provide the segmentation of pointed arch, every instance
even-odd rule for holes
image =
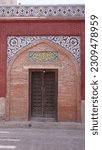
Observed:
[[[58,97],[57,104],[58,110],[57,114],[58,118],[57,117],[58,121],[80,121],[81,117],[81,102],[80,81],[80,67],[76,60],[72,55],[72,54],[53,42],[46,40],[41,40],[35,42],[37,43],[32,43],[31,45],[25,46],[27,47],[21,49],[13,58],[11,62],[8,67],[7,74],[7,103],[9,103],[7,110],[8,114],[10,115],[6,117],[11,120],[28,120],[29,110],[29,69],[58,69]],[[46,52],[51,51],[57,51],[58,53],[58,61],[56,62],[31,62],[29,59],[29,55],[28,55],[30,51],[37,51],[35,52],[44,51]],[[23,99],[22,97],[22,93],[24,94]]]

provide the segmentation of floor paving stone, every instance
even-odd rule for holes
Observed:
[[[84,128],[75,128],[70,129],[66,128],[45,128],[19,128],[15,127],[17,128],[0,128],[0,150],[4,150],[8,149],[9,150],[85,150],[85,141]]]

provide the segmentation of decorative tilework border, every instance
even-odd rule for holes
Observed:
[[[52,42],[57,44],[62,47],[66,50],[68,51],[74,56],[78,63],[80,63],[80,36],[8,36],[7,39],[7,63],[8,65],[11,61],[14,55],[23,48],[31,44],[36,43],[36,41],[39,41],[44,39]]]
[[[85,15],[85,6],[83,5],[61,5],[63,6],[57,5],[59,6],[0,6],[0,17],[12,17],[10,18],[17,17],[15,18],[19,17],[24,18],[24,17],[29,18],[29,17],[40,18],[44,19],[45,18],[63,18],[61,19],[65,18],[67,19],[71,17],[73,18],[74,17],[78,18],[83,17],[84,19]]]

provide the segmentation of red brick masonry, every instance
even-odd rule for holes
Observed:
[[[54,64],[54,63],[42,66],[43,69],[43,67],[50,68],[55,68],[59,69],[59,89],[58,94],[59,92],[58,99],[58,120],[61,121],[69,121],[67,120],[76,121],[80,121],[81,115],[81,105],[80,100],[84,100],[85,98],[85,28],[85,24],[84,20],[54,20],[56,21],[50,20],[30,20],[32,21],[24,20],[7,20],[9,21],[3,20],[5,21],[0,21],[0,75],[0,97],[7,97],[6,106],[7,110],[6,112],[7,118],[12,120],[14,119],[18,120],[20,119],[27,120],[28,114],[28,104],[29,102],[26,95],[28,86],[27,87],[27,83],[28,75],[27,77],[28,69],[35,67],[36,68],[42,67],[41,66],[41,64],[34,66],[28,62],[24,59],[27,54],[28,49],[17,59],[11,68],[10,72],[8,72],[9,73],[11,73],[11,82],[7,77],[7,63],[6,64],[7,56],[7,36],[35,36],[37,35],[42,36],[55,35],[55,36],[59,35],[76,36],[80,36],[81,38],[81,88],[80,85],[80,72],[78,66],[75,61],[71,58],[70,54],[66,54],[59,48],[60,52],[59,55],[61,56],[59,62],[59,64]],[[19,88],[15,83],[15,88],[13,83],[18,79],[16,78],[23,79],[23,76],[26,81],[26,84],[19,85]],[[51,50],[50,43],[43,43],[42,46],[45,50],[49,46]],[[15,74],[16,70],[22,68],[23,66],[23,72],[19,75]],[[23,101],[20,94],[19,89],[22,89],[24,93],[24,96]],[[68,72],[72,73],[71,76],[73,75],[73,79],[67,78],[66,74],[70,73]],[[22,64],[21,60],[25,60],[23,61],[27,63],[22,66]],[[7,93],[9,88],[9,85],[11,90],[9,94]],[[69,83],[73,80],[72,84],[70,86]],[[34,47],[35,51],[38,47],[36,46]],[[70,101],[65,101],[70,98]],[[18,100],[20,100],[20,103],[17,103]],[[81,96],[80,93],[80,88],[81,90]],[[68,57],[69,59],[71,61],[68,61]],[[22,109],[18,108],[22,107]],[[65,81],[62,80],[65,79]],[[40,44],[39,47],[40,49]],[[65,65],[67,64],[68,66]],[[8,87],[7,85],[8,82]]]
[[[85,98],[85,21],[83,20],[76,21],[74,20],[68,20],[70,21],[64,20],[53,21],[51,20],[44,20],[40,21],[40,20],[35,21],[31,21],[23,20],[22,21],[18,20],[14,21],[9,21],[0,21],[0,59],[0,97],[5,97],[6,95],[6,68],[7,52],[6,54],[7,48],[7,36],[13,35],[18,36],[24,36],[29,35],[33,36],[38,35],[66,35],[73,36],[71,35],[80,36],[81,38],[81,99],[84,100]]]

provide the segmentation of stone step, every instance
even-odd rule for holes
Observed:
[[[36,121],[3,121],[1,122],[0,123],[0,128],[32,128],[30,127],[35,128],[39,128],[43,129],[41,128],[45,129],[43,128],[48,129],[46,128],[51,129],[84,129],[84,127],[85,127],[83,123],[69,122],[42,122],[38,121],[40,122]]]

